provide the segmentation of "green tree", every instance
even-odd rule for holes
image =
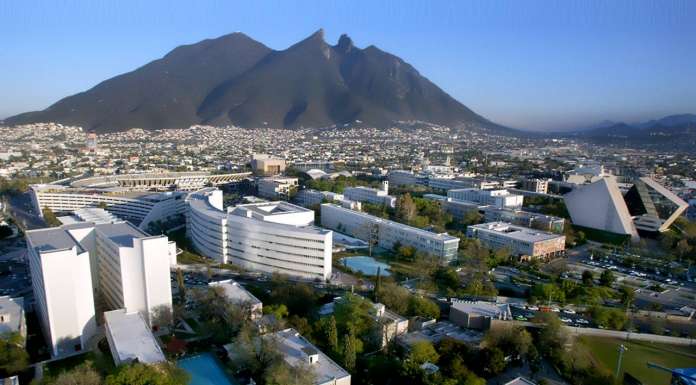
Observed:
[[[278,305],[274,305],[264,306],[263,309],[263,313],[266,314],[271,314],[278,320],[280,320],[288,316],[289,313],[287,308],[285,304],[280,304]]]
[[[50,379],[46,379],[46,382],[52,385],[103,385],[103,380],[100,374],[93,366],[91,361],[86,361],[86,362],[76,367],[71,370],[60,373],[57,377]]]
[[[584,285],[588,286],[592,286],[594,282],[594,277],[593,273],[589,270],[584,270],[582,274],[582,281]]]
[[[119,366],[114,373],[106,377],[105,385],[187,385],[191,377],[182,369],[170,363],[162,363],[154,365],[150,365],[137,363]]]
[[[57,217],[54,212],[47,206],[43,208],[42,212],[44,220],[49,227],[56,227],[61,225],[61,223],[57,218]]]
[[[412,345],[408,356],[408,360],[415,365],[419,366],[427,362],[435,364],[439,360],[439,355],[432,344],[427,341],[418,341]]]
[[[398,219],[406,223],[411,223],[417,214],[417,208],[410,194],[406,193],[399,197],[397,201],[396,207],[397,213],[397,219]]]
[[[176,272],[176,276],[178,291],[180,299],[182,302],[186,300],[186,289],[184,276],[183,272],[181,268],[177,268]]]
[[[601,285],[607,287],[611,287],[615,279],[614,275],[612,271],[608,269],[606,269],[601,273],[599,281]]]
[[[357,356],[356,345],[357,345],[355,336],[351,333],[344,336],[343,362],[345,369],[352,373],[355,369],[356,363],[356,354]]]
[[[627,286],[622,286],[620,289],[620,294],[621,302],[624,306],[625,308],[629,308],[631,305],[635,297],[635,290]]]
[[[484,366],[484,371],[490,375],[493,376],[500,374],[506,368],[506,364],[504,352],[498,348],[495,347],[491,348],[487,348],[483,349],[482,354],[482,363]]]
[[[331,350],[334,354],[338,353],[338,332],[335,317],[331,315],[326,323],[325,328],[325,336],[328,345]]]
[[[19,333],[13,332],[0,335],[0,370],[9,374],[18,372],[27,367],[29,359],[28,354],[22,346],[23,338]]]
[[[411,295],[408,302],[408,310],[406,314],[408,316],[417,316],[435,319],[439,318],[440,314],[440,309],[438,305],[431,301],[425,298],[413,295]]]

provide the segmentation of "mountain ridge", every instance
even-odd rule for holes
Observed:
[[[321,29],[283,50],[274,50],[240,32],[176,47],[165,55],[134,70],[103,81],[88,90],[63,98],[44,110],[24,113],[5,119],[6,125],[51,121],[79,126],[99,132],[119,131],[135,127],[150,129],[171,128],[184,128],[197,124],[295,128],[310,127],[320,128],[359,122],[377,127],[386,127],[397,121],[419,121],[455,127],[474,125],[495,130],[511,130],[491,122],[460,103],[419,73],[414,67],[400,58],[371,45],[359,49],[348,35],[343,34],[333,46],[324,41],[324,31]]]

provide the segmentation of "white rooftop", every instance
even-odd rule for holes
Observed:
[[[313,345],[292,328],[263,336],[263,338],[275,339],[279,344],[279,349],[285,360],[289,365],[294,366],[308,363],[313,370],[316,377],[315,384],[333,383],[333,379],[349,378],[350,374]],[[309,356],[319,357],[316,362],[309,364]]]
[[[495,318],[502,314],[507,318],[511,317],[509,304],[499,304],[481,301],[453,301],[452,308],[466,313],[470,313]]]
[[[0,317],[3,319],[0,322],[0,335],[7,333],[19,332],[22,324],[24,310],[23,307],[23,298],[20,297],[16,298],[12,298],[8,296],[2,296],[0,299]]]
[[[112,352],[116,352],[120,362],[126,362],[137,359],[140,363],[156,363],[166,361],[164,354],[141,314],[137,312],[127,313],[125,309],[119,309],[104,313],[106,325],[111,335],[113,341]]]
[[[212,286],[221,287],[224,291],[225,296],[232,301],[238,303],[242,303],[259,304],[262,302],[243,287],[237,282],[231,279],[221,281],[211,282],[207,285]]]
[[[560,235],[554,233],[537,230],[504,222],[490,222],[481,224],[468,226],[478,231],[499,233],[505,235],[506,237],[526,242],[536,242],[549,240],[558,238]]]

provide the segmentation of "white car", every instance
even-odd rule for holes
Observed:
[[[527,306],[527,309],[530,310],[534,311],[538,311],[540,309],[536,306]]]
[[[562,309],[563,313],[568,314],[576,314],[576,311],[575,311],[571,309]]]
[[[565,323],[572,323],[572,320],[568,318],[560,318],[561,321]]]
[[[577,318],[579,319],[576,319],[576,322],[580,324],[586,325],[589,324],[589,321],[581,318]]]

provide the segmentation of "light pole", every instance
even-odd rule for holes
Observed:
[[[619,353],[615,377],[618,380],[620,373],[623,356],[623,353],[628,350],[623,344],[621,344],[618,349]]]

